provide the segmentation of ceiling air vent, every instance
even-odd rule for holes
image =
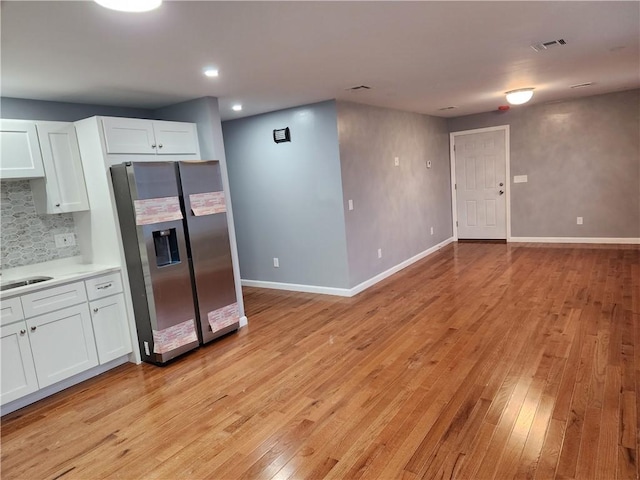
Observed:
[[[347,90],[353,91],[366,90],[370,90],[371,88],[370,86],[364,85],[358,85],[360,86],[356,86],[348,88]]]
[[[455,106],[446,106],[448,107],[444,107],[437,109],[440,111],[445,111],[452,110],[458,108]]]
[[[531,45],[531,48],[537,52],[542,52],[548,50],[552,48],[563,46],[567,43],[564,39],[555,40],[544,42],[538,43]]]
[[[587,87],[591,86],[595,83],[591,82],[586,82],[584,83],[583,83],[572,85],[569,87],[572,89]]]

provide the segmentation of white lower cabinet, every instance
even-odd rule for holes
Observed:
[[[97,350],[99,362],[103,364],[117,358],[130,353],[132,349],[128,325],[127,314],[123,294],[117,294],[90,302],[91,317]]]
[[[43,388],[65,379],[99,364],[97,355],[89,310],[85,303],[29,319],[27,325],[39,386]]]
[[[1,365],[1,375],[0,379],[1,385],[0,402],[4,404],[34,392],[39,388],[28,335],[26,322],[22,321],[0,328],[1,341],[0,345]]]
[[[0,310],[1,356],[1,379],[0,404],[4,405],[91,369],[123,357],[132,352],[132,345],[127,312],[120,273],[116,271],[53,287],[41,289],[15,297],[3,299]]]

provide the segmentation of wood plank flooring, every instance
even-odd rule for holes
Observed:
[[[640,392],[640,247],[468,243],[453,244],[351,299],[246,288],[245,297],[249,326],[166,367],[126,365],[2,418],[2,479],[191,479],[373,479],[637,479]]]

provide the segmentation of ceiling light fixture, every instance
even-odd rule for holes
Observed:
[[[95,0],[95,2],[104,7],[109,9],[126,12],[146,12],[157,8],[162,4],[162,0]]]
[[[528,102],[532,98],[533,94],[534,88],[525,88],[521,89],[513,90],[505,93],[507,101],[513,105],[520,105]]]
[[[205,76],[210,77],[217,77],[219,76],[219,72],[217,69],[213,68],[205,68],[203,72]]]
[[[238,104],[236,104],[232,106],[232,110],[238,112],[242,110],[242,105]]]

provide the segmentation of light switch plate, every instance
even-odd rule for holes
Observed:
[[[351,200],[350,198],[348,201],[348,210],[351,211],[354,209],[353,202],[352,198]]]
[[[395,166],[399,166],[400,162],[400,161],[399,157],[394,157],[394,164]]]
[[[517,175],[513,177],[513,183],[527,183],[528,181],[528,176],[526,175]]]

